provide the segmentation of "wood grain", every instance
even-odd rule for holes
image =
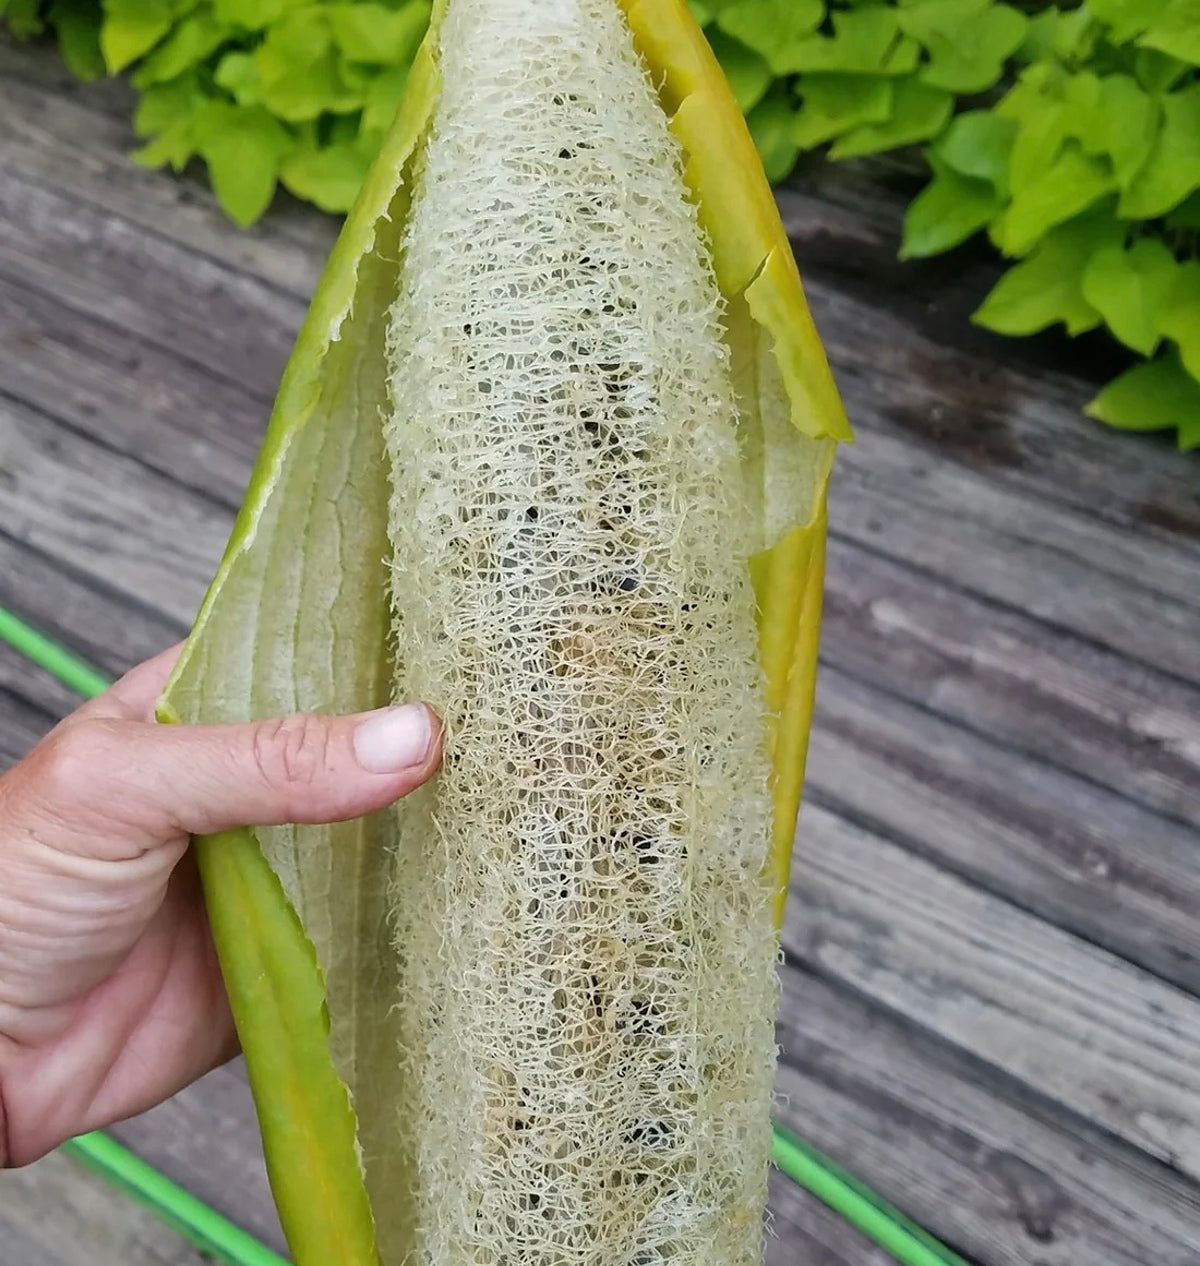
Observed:
[[[0,1266],[204,1266],[212,1260],[187,1244],[152,1213],[119,1194],[104,1180],[58,1152],[28,1168],[0,1173]]]
[[[131,600],[98,577],[91,576],[71,563],[50,557],[5,531],[7,504],[0,486],[0,603],[114,676],[177,641],[186,633],[188,625],[184,620],[167,618],[146,603]],[[37,678],[31,680],[31,689],[37,689]]]
[[[1200,1000],[810,803],[805,813],[796,854],[796,879],[784,929],[784,947],[798,960],[1005,1075],[1193,1178],[1200,1177]]]
[[[1200,871],[1195,828],[1162,816],[1097,784],[1028,756],[827,666],[822,672],[810,761],[809,798],[859,823],[873,835],[896,842],[934,864],[1200,995]]]
[[[2,529],[52,562],[93,577],[110,591],[146,605],[181,625],[189,626],[224,549],[233,512],[147,468],[131,457],[117,453],[15,402],[0,400],[0,467],[5,471],[0,499]]]
[[[122,80],[84,87],[64,77],[53,59],[0,43],[0,142],[4,147],[6,168],[31,183],[59,194],[89,209],[115,213],[147,233],[177,244],[262,281],[284,293],[306,299],[314,287],[337,229],[333,219],[284,197],[268,225],[231,234],[228,221],[216,205],[198,171],[175,180],[136,166],[127,156],[139,145],[130,126],[136,97]]]
[[[779,1078],[780,1112],[786,1123],[967,1259],[992,1266],[1192,1266],[1200,1260],[1200,1194],[1194,1184],[1078,1118],[1057,1110],[1014,1080],[938,1040],[916,1024],[792,963],[783,972],[783,1019],[778,1030],[785,1055]]]
[[[1050,629],[1032,617],[966,595],[952,585],[841,538],[830,543],[823,644],[826,661],[855,677],[1035,759],[1040,764],[1073,773],[1169,817],[1200,827],[1200,691],[1083,640]]]
[[[147,345],[145,341],[103,320],[76,312],[47,295],[0,288],[0,361],[5,369],[0,384],[0,404],[23,405],[209,500],[235,510],[243,494],[248,470],[265,429],[268,407],[236,386],[216,381],[185,358]]]
[[[763,1266],[894,1266],[894,1258],[778,1171],[773,1171],[770,1181],[770,1221]]]

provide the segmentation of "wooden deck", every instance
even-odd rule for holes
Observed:
[[[846,172],[807,175],[780,196],[818,319],[860,436],[837,471],[819,708],[785,946],[781,1117],[978,1266],[1197,1266],[1200,1254],[1200,468],[1158,439],[1115,435],[1082,418],[1079,408],[1112,367],[1100,342],[1011,344],[970,328],[966,317],[995,272],[985,252],[967,250],[935,265],[899,266],[893,258],[906,177],[887,198]],[[284,204],[253,234],[234,232],[199,182],[143,173],[130,164],[129,99],[121,85],[75,86],[50,52],[0,45],[0,601],[115,673],[186,630],[224,542],[287,353],[335,229],[325,217]],[[0,1266],[136,1266],[201,1260],[170,1234],[61,1156],[0,1180]],[[279,1245],[243,1079],[234,1065],[117,1133],[138,1151],[249,1229]],[[888,1258],[778,1177],[770,1266],[883,1266]],[[0,647],[0,761],[13,761],[73,702],[62,688]]]

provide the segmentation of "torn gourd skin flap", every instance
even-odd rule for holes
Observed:
[[[452,916],[447,891],[482,904],[513,899],[470,888],[492,863],[465,861],[444,842],[475,835],[465,793],[446,803],[458,770],[488,751],[473,725],[470,653],[436,667],[446,631],[469,624],[474,577],[491,568],[510,599],[521,575],[530,601],[552,589],[568,614],[544,648],[562,699],[588,701],[627,735],[648,716],[717,711],[732,735],[746,732],[744,703],[708,702],[679,650],[725,626],[753,630],[736,681],[760,680],[763,726],[764,831],[761,852],[767,905],[781,910],[811,712],[822,577],[825,491],[834,445],[849,434],[762,168],[728,87],[682,0],[452,0],[437,5],[398,120],[340,236],[290,361],[252,482],[225,556],[161,706],[165,721],[229,721],[298,711],[363,711],[416,688],[451,715],[446,776],[396,811],[333,827],[257,828],[198,844],[207,901],[251,1076],[274,1192],[298,1266],[484,1260],[487,1220],[508,1228],[513,1263],[613,1261],[651,1241],[665,1263],[692,1239],[726,1243],[722,1265],[745,1261],[766,1161],[734,1191],[714,1163],[686,1159],[688,1132],[708,1109],[650,1066],[649,1033],[680,1033],[667,967],[644,944],[638,969],[630,927],[573,946],[544,1013],[561,1023],[587,989],[597,996],[593,1030],[562,1029],[555,1068],[584,1068],[600,1094],[614,1042],[643,1070],[652,1105],[626,1104],[630,1127],[611,1145],[657,1200],[606,1190],[595,1151],[575,1162],[553,1144],[532,1179],[529,1122],[541,1129],[556,1091],[542,1075],[484,1063],[485,1033],[475,1059],[458,1067],[463,1102],[448,1105],[438,1069],[447,1008],[471,1006],[469,992],[437,994],[437,947],[413,931],[412,909]],[[503,93],[506,55],[551,74],[575,22],[611,46],[623,107],[669,159],[668,125],[683,155],[648,194],[709,245],[714,299],[681,282],[703,379],[730,428],[694,445],[691,429],[654,451],[659,397],[647,392],[640,327],[609,313],[594,334],[607,349],[598,361],[577,323],[581,295],[603,292],[604,277],[566,279],[573,313],[564,343],[535,345],[570,360],[556,388],[535,348],[527,359],[541,386],[502,388],[553,417],[583,417],[597,460],[617,472],[596,480],[579,461],[500,547],[499,485],[486,489],[471,520],[496,519],[478,534],[448,529],[448,564],[424,587],[403,584],[426,544],[406,518],[440,512],[427,497],[470,458],[500,480],[468,429],[425,432],[403,420],[449,389],[421,372],[423,348],[442,345],[473,389],[499,387],[512,354],[487,353],[478,315],[458,323],[463,337],[439,345],[436,322],[470,300],[416,284],[438,272],[438,198],[454,200],[453,145],[479,144],[471,103],[489,84],[442,83],[482,23],[494,38],[473,56]],[[672,811],[653,846],[613,825],[647,790],[603,793],[604,751],[629,753],[611,733],[571,732],[552,751],[560,792],[514,791],[508,816],[532,815],[520,830],[549,850],[578,803],[608,816],[605,839],[686,863],[689,814]],[[597,512],[593,536],[556,557],[555,513],[566,525],[596,488],[641,489],[647,519],[663,523],[673,501],[645,483],[655,469],[703,502],[707,469],[739,488],[727,535],[741,563],[697,561],[686,518],[662,537]],[[600,628],[633,630],[679,683],[668,695],[630,693],[612,674],[637,672],[637,656]],[[612,879],[594,859],[574,896],[593,912],[652,911],[647,897],[613,897]],[[739,809],[702,794],[689,811],[719,834],[756,819],[753,795]],[[538,890],[514,917],[515,938],[542,947],[553,892]],[[598,597],[596,551],[607,531],[628,564],[611,597]],[[674,934],[688,909],[672,880],[664,883],[657,935]],[[666,761],[690,762],[685,723],[655,731]],[[610,412],[597,420],[562,402],[588,381]],[[445,1200],[442,1149],[467,1159],[461,1180]],[[480,234],[503,215],[503,187],[478,204]],[[666,1192],[684,1192],[695,1168],[710,1168],[673,1222]],[[699,602],[709,614],[659,634],[663,611],[691,612]],[[561,1242],[543,1240],[530,1211],[548,1205]],[[728,1204],[719,1228],[697,1213],[708,1192]],[[558,557],[557,579],[526,575],[528,558]],[[613,437],[615,419],[641,437],[631,458]],[[587,1256],[603,1209],[612,1243]],[[502,917],[481,949],[481,969],[502,971],[491,958]],[[660,373],[654,387],[663,399],[690,387]],[[733,1071],[731,1085],[763,1084],[764,1070]],[[699,1049],[672,1056],[703,1080]],[[688,601],[668,592],[680,570],[691,575]],[[530,712],[510,751],[546,721]],[[524,328],[518,301],[498,339]],[[748,938],[757,960],[771,956],[767,938]],[[626,997],[639,969],[652,985]],[[510,1178],[526,1183],[514,1197],[499,1191]],[[768,1139],[765,1099],[756,1148]],[[729,908],[757,909],[752,891]],[[752,735],[742,768],[756,768]],[[523,478],[541,479],[537,455]],[[767,1033],[770,1013],[748,1018]],[[773,984],[759,980],[768,1012]],[[467,944],[465,925],[446,944]],[[404,272],[414,251],[422,273]]]

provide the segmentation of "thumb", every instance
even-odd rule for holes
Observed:
[[[104,718],[70,721],[48,739],[46,752],[35,752],[29,774],[60,826],[75,827],[82,837],[98,831],[110,838],[123,827],[129,846],[138,851],[183,833],[202,835],[242,826],[343,821],[380,809],[427,781],[440,761],[440,726],[424,705],[405,705],[344,717],[305,714],[235,725],[183,726]]]

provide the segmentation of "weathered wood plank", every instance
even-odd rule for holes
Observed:
[[[785,928],[785,945],[796,958],[1031,1089],[1189,1175],[1200,1176],[1200,1001],[1118,958],[960,880],[810,803],[799,835],[793,893]]]
[[[1111,430],[1081,415],[1082,406],[1115,371],[1113,344],[1101,334],[1070,340],[1057,329],[1033,338],[1006,339],[970,324],[970,316],[1002,269],[989,248],[979,242],[938,259],[901,263],[896,258],[905,201],[918,185],[889,158],[864,163],[808,164],[791,186],[779,192],[780,208],[805,272],[820,327],[859,426],[888,434],[941,461],[987,472],[997,486],[1028,489],[1048,502],[1076,507],[1097,518],[1167,541],[1200,543],[1200,492],[1192,462],[1180,459],[1166,436],[1132,436]]]
[[[94,210],[108,211],[151,234],[174,242],[304,299],[312,292],[337,228],[336,220],[281,195],[268,224],[234,233],[204,179],[202,169],[177,178],[140,168],[129,156],[138,144],[131,127],[136,97],[123,80],[82,86],[62,76],[61,62],[50,49],[15,46],[0,37],[0,144],[4,147],[6,169]]]
[[[1200,995],[1200,844],[1195,829],[1162,817],[1091,782],[1087,782],[849,678],[830,665],[821,676],[809,776],[812,798],[932,861],[939,869],[966,879]]]
[[[75,694],[48,672],[38,667],[22,654],[6,642],[0,640],[0,691],[4,691],[9,699],[20,700],[38,713],[43,725],[47,726],[78,704]],[[34,738],[42,736],[40,730]]]
[[[14,401],[0,398],[0,521],[3,531],[69,568],[95,577],[110,589],[184,624],[189,624],[225,548],[232,511],[163,477],[135,460],[101,446]]]
[[[932,507],[960,532],[965,529],[992,543],[991,550],[1012,549],[1030,566],[1041,562],[1044,571],[1068,583],[1070,567],[1085,569],[1099,582],[1115,586],[1120,593],[1144,591],[1149,595],[1169,599],[1186,608],[1190,619],[1200,614],[1200,549],[1182,535],[1171,541],[1150,539],[1075,508],[1057,505],[1030,491],[1005,486],[986,471],[978,472],[919,451],[910,442],[873,430],[860,443],[846,448],[838,466],[843,478],[844,501],[862,499],[884,493],[891,499],[920,507]]]
[[[899,492],[897,481],[879,482],[863,477],[861,466],[844,461],[832,493],[831,527],[834,532],[896,560],[950,581],[969,594],[981,596],[1122,654],[1136,662],[1168,671],[1193,684],[1200,683],[1200,659],[1195,649],[1196,607],[1144,585],[1136,573],[1118,576],[1097,568],[1093,560],[1074,556],[1052,532],[1028,536],[1019,526],[1023,514],[1036,514],[1031,505],[1018,498],[1009,505],[1007,525],[998,514],[983,522],[971,516],[972,493],[949,477],[920,485],[926,501]],[[864,436],[861,448],[879,453],[881,446]],[[1174,584],[1174,566],[1168,559],[1163,568]]]
[[[4,771],[23,757],[50,727],[53,721],[49,715],[6,686],[0,684],[0,772]]]
[[[72,565],[50,557],[5,533],[3,489],[0,485],[0,603],[113,676],[179,640],[189,627],[183,619],[169,619],[145,604],[130,599],[104,582]]]
[[[0,185],[0,279],[23,290],[52,295],[64,304],[136,334],[152,346],[170,346],[205,368],[215,379],[241,384],[268,403],[304,311],[304,302],[198,252],[190,250],[99,208],[82,209],[76,201],[7,173]]]
[[[75,311],[44,295],[0,287],[0,398],[19,401],[79,431],[103,447],[113,449],[205,497],[235,508],[241,501],[250,465],[263,433],[270,406],[227,382],[216,381],[191,361],[158,348],[108,322]]]
[[[1200,827],[1200,692],[1122,657],[1056,631],[1031,618],[967,596],[943,582],[841,539],[830,542],[823,639],[825,661],[859,678],[1037,758],[1113,789],[1149,807]]]
[[[107,1182],[58,1152],[25,1169],[0,1173],[0,1266],[204,1266],[212,1260],[191,1247],[154,1215],[115,1191]]]
[[[779,1031],[785,1057],[779,1083],[781,1115],[789,1125],[958,1252],[989,1266],[1193,1266],[1200,1260],[1200,1188],[1187,1179],[1022,1092],[1019,1086],[857,997],[791,965],[783,970],[783,1018]]]

